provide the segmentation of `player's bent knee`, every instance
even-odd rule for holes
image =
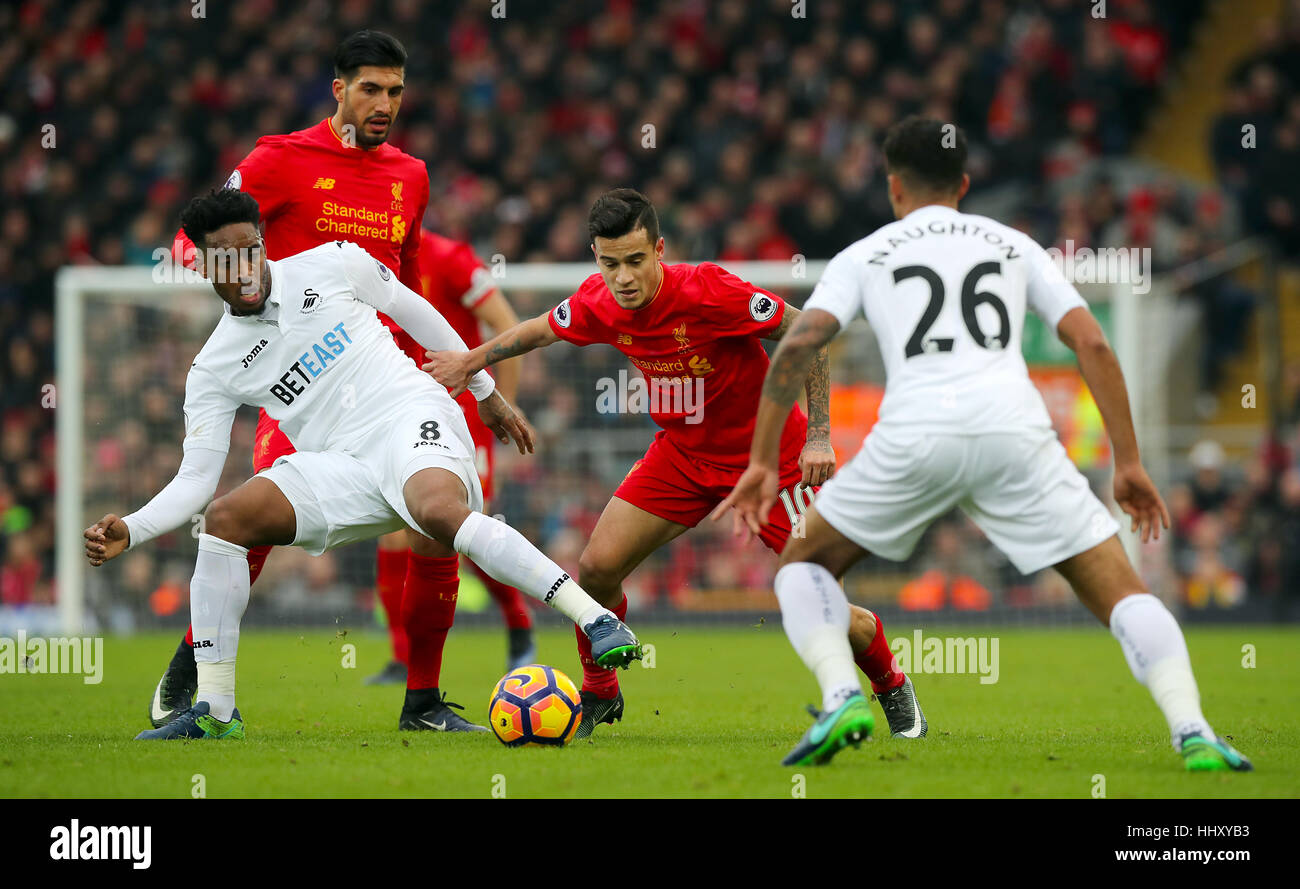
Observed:
[[[230,494],[211,502],[203,514],[202,532],[228,542],[248,548],[266,544],[292,542],[292,532],[286,541],[269,526],[275,523],[258,511],[248,509]]]
[[[618,600],[621,595],[621,584],[626,574],[602,554],[589,548],[585,549],[579,558],[579,572],[578,583],[591,596],[607,608],[618,604]],[[605,598],[614,598],[614,603],[606,602]]]
[[[440,543],[449,548],[453,545],[458,530],[470,513],[469,508],[463,501],[450,496],[433,495],[422,499],[419,503],[411,505],[412,516],[423,531]]]

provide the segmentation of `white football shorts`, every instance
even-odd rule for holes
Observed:
[[[1090,549],[1118,532],[1118,524],[1093,492],[1052,431],[1032,429],[1004,433],[965,435],[890,428],[882,424],[872,429],[860,451],[818,491],[813,507],[837,531],[875,555],[894,561],[906,560],[929,525],[956,506],[960,508],[1023,574],[1029,574]]]
[[[402,406],[395,420],[384,421],[354,452],[299,452],[282,457],[259,475],[276,483],[293,507],[298,531],[293,544],[315,555],[345,544],[367,539],[407,527],[424,533],[414,521],[403,495],[404,485],[416,472],[430,467],[448,470],[460,478],[468,494],[468,507],[476,512],[483,509],[483,494],[475,462],[475,451],[460,406],[449,399],[445,405],[438,401],[420,401]]]

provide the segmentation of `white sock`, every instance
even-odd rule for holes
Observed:
[[[851,696],[862,692],[848,636],[850,621],[849,605],[842,589],[828,569],[813,563],[801,562],[788,564],[779,570],[775,579],[775,589],[781,608],[784,628],[793,647],[816,677],[823,694],[823,712],[831,712]]]
[[[224,722],[230,721],[235,705],[235,667],[242,616],[248,604],[250,582],[247,561],[248,549],[207,534],[200,534],[195,571],[190,586],[191,616],[198,681],[197,701],[207,701],[212,717]]]
[[[1201,711],[1199,695],[1184,638],[1175,618],[1158,598],[1150,594],[1135,594],[1123,598],[1113,609],[1110,618],[1110,630],[1121,645],[1131,670],[1136,679],[1147,687],[1167,720],[1173,740],[1190,731],[1213,732]]]
[[[515,587],[570,618],[581,628],[603,615],[612,613],[594,600],[556,564],[513,528],[494,518],[478,512],[472,512],[458,530],[454,540],[455,551],[465,555],[499,582]]]

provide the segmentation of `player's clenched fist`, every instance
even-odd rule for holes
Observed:
[[[129,532],[125,523],[117,516],[109,513],[84,531],[86,553],[91,565],[97,567],[121,554],[129,545]]]
[[[441,384],[450,388],[450,393],[454,399],[467,389],[475,371],[471,370],[470,352],[440,351],[436,352],[430,351],[426,353],[430,360],[420,368],[430,374]]]
[[[816,438],[810,434],[799,458],[799,463],[802,474],[802,482],[805,486],[816,487],[826,482],[834,474],[836,462],[834,451],[828,439]]]

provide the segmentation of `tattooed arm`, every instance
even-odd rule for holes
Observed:
[[[820,485],[835,473],[835,455],[830,443],[830,416],[829,399],[830,393],[828,349],[822,344],[811,357],[811,365],[804,379],[808,410],[808,429],[806,443],[800,457],[800,465],[803,472],[803,483],[811,486]],[[782,342],[783,349],[786,335],[793,329],[799,328],[803,312],[787,305],[781,324],[766,338]],[[838,323],[835,323],[826,340],[832,338],[838,330]],[[768,382],[773,378],[769,371]]]
[[[816,356],[839,331],[839,323],[835,316],[823,310],[814,309],[801,313],[781,340],[766,377],[756,419],[749,465],[730,494],[712,513],[711,520],[717,521],[734,508],[733,524],[738,534],[747,529],[755,535],[759,534],[777,500],[779,487],[779,448],[782,429],[801,386],[805,384]]]
[[[469,352],[428,352],[430,361],[421,368],[430,373],[443,385],[451,387],[453,398],[465,390],[471,377],[480,370],[505,359],[514,357],[559,341],[548,321],[549,312],[518,324]]]

